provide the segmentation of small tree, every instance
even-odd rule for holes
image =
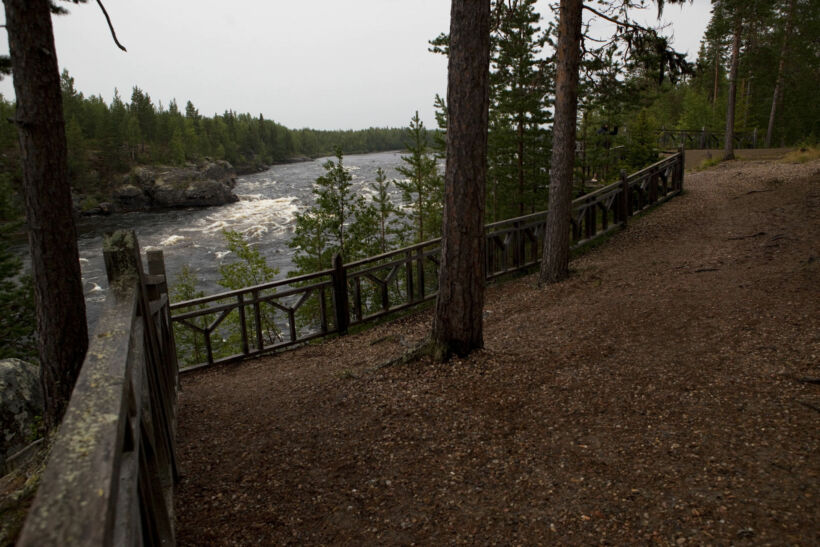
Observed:
[[[228,249],[238,260],[219,265],[220,276],[219,285],[231,290],[235,290],[262,284],[274,280],[279,270],[268,265],[265,258],[238,232],[224,229],[222,233],[226,240]],[[263,333],[269,343],[273,343],[282,336],[276,324],[274,309],[269,306],[262,306],[261,320]],[[230,326],[228,339],[231,345],[235,344],[241,339],[238,326],[239,318],[232,314],[228,322]],[[251,316],[249,330],[254,331],[253,320]]]
[[[408,179],[395,183],[402,192],[402,199],[410,208],[411,222],[415,231],[415,243],[440,236],[441,230],[441,219],[443,188],[443,181],[438,173],[436,157],[429,145],[427,132],[416,110],[407,130],[407,140],[406,145],[408,154],[401,156],[404,166],[398,167],[398,171]]]
[[[315,204],[302,213],[297,213],[294,235],[288,245],[296,250],[293,258],[298,274],[305,274],[331,267],[333,255],[338,252],[348,261],[367,256],[378,248],[377,225],[377,211],[373,206],[367,204],[364,197],[355,195],[352,186],[353,177],[344,166],[341,149],[336,149],[336,161],[330,160],[324,164],[325,174],[317,178],[313,191],[315,197]]]
[[[378,229],[378,253],[385,253],[389,250],[393,241],[403,241],[404,235],[403,224],[400,220],[402,213],[391,201],[389,191],[392,182],[386,179],[383,169],[378,167],[375,183],[371,183],[371,187],[375,192],[372,201],[375,212]]]
[[[181,361],[185,365],[197,364],[203,362],[206,358],[204,341],[199,333],[178,323],[174,323],[174,329],[177,352],[182,357]],[[204,291],[198,290],[196,277],[189,265],[185,264],[171,287],[171,300],[176,303],[200,298],[205,296]],[[204,329],[213,318],[202,316],[191,320],[195,325]]]

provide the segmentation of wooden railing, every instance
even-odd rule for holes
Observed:
[[[723,148],[725,141],[725,132],[708,130],[704,128],[699,130],[668,130],[664,129],[657,131],[658,145],[665,149],[680,147],[687,149],[710,149]],[[733,134],[734,146],[738,148],[757,148],[757,131],[756,127],[753,131]]]
[[[310,274],[173,304],[171,310],[180,350],[198,357],[190,369],[239,360],[334,334],[347,332],[349,327],[418,305],[436,297],[441,239],[436,239],[344,265],[338,255],[332,268]],[[620,181],[575,199],[569,224],[573,250],[594,241],[625,225],[630,217],[679,193],[683,185],[684,151],[680,151],[629,176],[622,172]],[[533,267],[540,262],[546,216],[545,211],[487,225],[486,277],[491,279]]]
[[[162,251],[148,251],[148,274],[143,272],[137,241],[133,232],[118,232],[105,239],[104,254],[110,289],[66,413],[57,433],[39,488],[18,542],[21,546],[66,545],[154,545],[174,543],[172,488],[177,477],[175,451],[177,365]]]

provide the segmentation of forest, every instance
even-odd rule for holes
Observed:
[[[74,79],[65,69],[60,76],[68,156],[68,174],[73,193],[102,201],[116,177],[139,165],[180,165],[206,158],[229,161],[240,173],[260,171],[271,164],[332,154],[338,145],[347,153],[363,153],[399,149],[403,147],[402,130],[397,128],[371,128],[364,130],[337,130],[290,129],[260,115],[242,114],[229,110],[209,117],[201,114],[189,100],[182,111],[173,98],[165,105],[152,99],[149,93],[135,86],[129,100],[123,100],[116,89],[110,104],[99,95],[86,96],[76,89]],[[12,124],[0,124],[0,221],[14,219],[22,214],[19,189],[21,181],[16,131]],[[5,119],[13,118],[15,104],[0,96],[0,114]]]

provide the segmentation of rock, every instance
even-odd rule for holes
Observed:
[[[142,188],[131,184],[125,184],[114,189],[113,197],[123,210],[129,211],[145,209],[150,203],[149,197],[145,193]]]
[[[191,183],[185,190],[186,203],[190,206],[209,206],[235,202],[239,199],[226,184],[211,180],[204,180]]]
[[[40,383],[38,366],[18,359],[0,359],[0,430],[0,469],[4,468],[7,458],[27,446],[34,438],[38,432],[40,420],[42,419],[44,404]]]
[[[191,163],[181,167],[158,166],[154,167],[135,167],[114,192],[114,204],[108,208],[109,211],[120,209],[126,211],[213,206],[236,202],[238,198],[232,190],[236,183],[235,171],[230,163],[222,160],[216,161],[207,160],[202,162],[198,166]]]

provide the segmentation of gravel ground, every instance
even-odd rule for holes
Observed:
[[[800,165],[750,161],[725,163],[707,171],[686,174],[686,193],[637,220],[602,246],[574,261],[570,280],[539,290],[532,275],[489,288],[485,311],[485,349],[443,365],[423,361],[376,370],[376,366],[402,353],[425,335],[431,319],[427,311],[353,335],[266,358],[185,375],[180,401],[179,452],[182,477],[176,496],[178,539],[182,545],[241,544],[500,544],[820,545],[820,384],[820,161]]]

